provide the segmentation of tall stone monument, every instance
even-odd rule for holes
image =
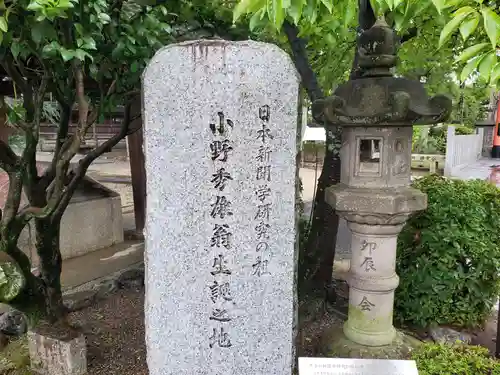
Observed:
[[[383,20],[378,20],[372,28],[361,35],[360,66],[364,72],[363,76],[339,86],[332,97],[314,103],[313,114],[318,121],[324,121],[330,126],[343,126],[341,183],[327,190],[326,199],[347,222],[352,233],[351,250],[352,255],[348,280],[350,289],[348,319],[344,327],[345,336],[355,343],[370,346],[382,346],[391,344],[396,336],[393,321],[394,292],[400,280],[395,272],[397,237],[411,213],[426,208],[427,202],[426,195],[410,187],[412,132],[412,124],[430,124],[444,121],[451,111],[451,100],[445,96],[437,96],[429,99],[423,87],[419,82],[393,77],[390,70],[396,63],[396,45],[394,33]]]
[[[171,45],[157,52],[144,73],[143,90],[147,184],[146,256],[146,338],[150,375],[292,374],[296,317],[296,290],[295,285],[296,251],[295,211],[296,145],[299,79],[290,57],[276,46],[252,41],[239,42],[211,41],[194,41]]]

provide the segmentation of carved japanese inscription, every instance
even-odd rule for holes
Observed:
[[[169,45],[159,50],[151,60],[142,78],[145,169],[147,176],[145,243],[146,290],[145,321],[148,368],[151,375],[218,375],[251,374],[290,375],[295,364],[296,308],[297,304],[295,274],[297,268],[296,223],[297,126],[300,78],[289,55],[274,45],[251,41],[198,40]]]
[[[269,232],[271,228],[270,221],[272,217],[272,203],[268,201],[271,195],[271,189],[268,183],[272,181],[272,169],[271,165],[272,143],[274,136],[270,127],[271,113],[270,106],[266,104],[258,108],[258,126],[257,135],[258,147],[255,159],[258,164],[255,177],[257,184],[255,194],[257,202],[254,220],[256,221],[255,232],[257,242],[256,249],[257,254],[255,261],[252,265],[252,275],[259,277],[272,274],[268,270],[271,255],[269,243],[270,237]]]
[[[212,160],[215,164],[216,172],[210,176],[210,181],[216,193],[210,204],[210,217],[219,221],[214,226],[212,235],[209,242],[211,248],[216,248],[219,253],[213,258],[210,274],[214,277],[212,284],[208,286],[210,298],[212,305],[209,316],[209,321],[213,322],[212,334],[209,338],[209,347],[228,348],[232,346],[229,323],[232,319],[229,309],[232,301],[230,283],[227,278],[233,273],[223,251],[231,249],[233,235],[229,224],[223,221],[233,215],[230,198],[223,194],[226,187],[233,179],[229,171],[223,165],[227,163],[230,153],[234,150],[229,138],[217,139],[223,137],[227,137],[229,129],[233,129],[235,125],[233,121],[227,117],[223,111],[217,112],[218,122],[209,124],[213,139],[209,147],[209,152]]]

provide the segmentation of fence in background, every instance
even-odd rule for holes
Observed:
[[[453,175],[455,171],[463,167],[468,164],[472,163],[481,158],[484,132],[483,128],[476,129],[476,134],[466,135],[456,135],[454,126],[448,126],[447,133],[446,155],[444,173],[445,176],[449,177]]]

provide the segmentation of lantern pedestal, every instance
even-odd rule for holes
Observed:
[[[327,189],[326,202],[336,208],[340,216],[345,218],[352,233],[350,270],[348,280],[350,289],[348,319],[344,327],[346,337],[357,343],[369,346],[389,345],[394,340],[396,333],[393,324],[394,291],[400,282],[395,270],[396,259],[397,237],[411,212],[426,208],[426,195],[417,190],[407,187],[393,189],[379,188],[366,189],[347,186],[343,184]]]

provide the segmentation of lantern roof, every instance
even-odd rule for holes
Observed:
[[[392,71],[397,61],[397,40],[394,32],[381,17],[371,28],[363,32],[359,37],[358,59],[361,74],[359,78],[349,80],[337,88],[332,96],[313,102],[313,116],[317,122],[335,126],[410,126],[415,123],[422,124],[432,124],[442,122],[448,118],[452,109],[452,99],[446,95],[439,95],[429,98],[423,86],[420,82],[400,77],[394,77]]]

